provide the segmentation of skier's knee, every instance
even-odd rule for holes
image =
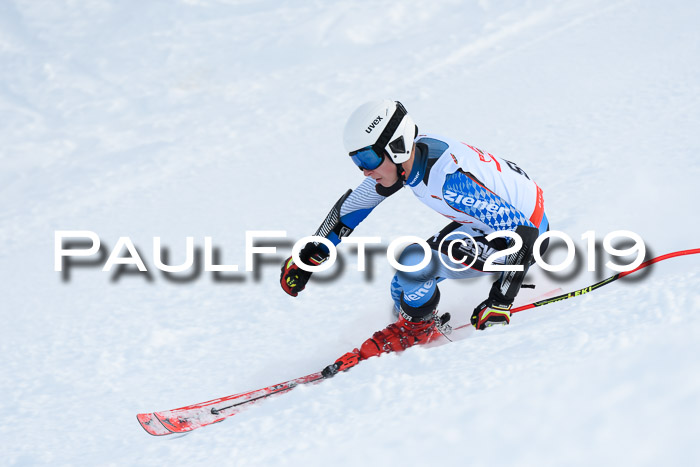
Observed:
[[[404,283],[409,282],[423,282],[434,277],[434,266],[431,253],[431,261],[424,267],[416,271],[398,271],[397,275],[400,281]],[[415,266],[421,263],[424,259],[426,254],[423,248],[418,244],[411,244],[405,248],[399,257],[398,262],[404,266]]]

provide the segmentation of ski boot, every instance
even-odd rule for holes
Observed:
[[[336,361],[322,370],[322,375],[326,378],[332,377],[340,371],[344,371],[354,366],[361,361],[371,357],[390,352],[400,352],[414,345],[426,344],[436,339],[440,336],[449,334],[452,329],[448,323],[451,314],[447,313],[439,316],[435,313],[420,321],[409,321],[403,312],[397,321],[389,325],[384,329],[373,334],[372,338],[366,340],[359,349],[356,348],[340,357]]]
[[[340,357],[335,363],[325,368],[322,372],[324,377],[330,377],[341,371],[347,370],[361,361],[371,357],[390,352],[400,352],[414,345],[425,344],[451,332],[451,326],[447,324],[450,319],[449,313],[438,316],[436,307],[439,300],[439,291],[436,290],[434,297],[427,304],[420,308],[409,307],[402,299],[397,321],[389,325],[384,329],[375,333],[361,345],[359,349],[356,348]]]

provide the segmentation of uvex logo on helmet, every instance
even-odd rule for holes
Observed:
[[[381,116],[377,116],[377,118],[369,125],[365,131],[368,134],[372,132],[372,131],[381,120],[382,122],[382,120]]]

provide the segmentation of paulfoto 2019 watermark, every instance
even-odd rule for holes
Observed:
[[[445,252],[437,256],[444,266],[454,271],[463,271],[471,268],[479,258],[484,262],[480,270],[485,272],[522,271],[523,265],[507,264],[506,258],[518,252],[523,247],[523,240],[517,233],[510,231],[497,231],[483,237],[487,243],[503,237],[508,247],[500,250],[490,249],[467,233],[456,230],[437,242],[437,235],[431,243],[415,236],[404,236],[393,239],[386,248],[385,255],[389,264],[398,271],[412,272],[420,270],[429,264],[435,250]],[[72,258],[87,258],[102,263],[102,272],[109,272],[116,266],[137,268],[139,272],[148,272],[148,267],[131,238],[127,236],[120,237],[108,255],[99,255],[104,247],[97,233],[87,230],[56,230],[54,234],[54,271],[61,272],[70,267]],[[540,235],[533,246],[533,260],[540,268],[550,272],[562,271],[572,264],[577,250],[571,237],[564,232],[552,230]],[[308,236],[293,243],[291,255],[299,268],[312,272],[322,272],[334,266],[338,255],[338,247],[325,237]],[[605,235],[602,242],[604,251],[614,257],[637,256],[629,264],[620,264],[610,261],[605,263],[606,268],[619,272],[629,271],[638,267],[644,260],[646,253],[645,243],[639,235],[627,230],[618,230]],[[287,232],[281,230],[245,231],[245,272],[255,272],[256,257],[277,254],[277,248],[273,246],[259,246],[258,241],[287,239]],[[168,274],[185,272],[202,264],[195,265],[195,238],[188,236],[185,240],[185,261],[178,265],[166,264],[160,237],[152,237],[152,260],[156,269]],[[213,238],[205,235],[203,249],[203,271],[216,273],[240,271],[238,264],[217,264]],[[341,245],[356,245],[357,261],[357,271],[366,271],[366,252],[369,245],[382,245],[381,237],[355,237],[343,237]],[[320,243],[328,247],[329,259],[317,266],[306,265],[299,259],[299,252],[309,242]],[[562,241],[566,249],[566,257],[557,264],[549,264],[540,254],[540,245],[549,239]],[[408,244],[419,244],[425,253],[421,263],[411,265],[401,264],[396,258],[399,251]],[[586,231],[580,238],[586,242],[586,263],[588,271],[596,271],[597,241],[595,231]],[[632,242],[632,246],[622,249],[614,247],[612,243],[620,239]],[[456,257],[461,251],[462,257]]]

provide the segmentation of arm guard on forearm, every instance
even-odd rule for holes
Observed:
[[[350,188],[335,204],[330,211],[323,222],[319,227],[314,235],[328,238],[331,234],[335,234],[339,240],[353,232],[353,229],[342,223],[340,219],[340,213],[341,207],[345,201],[352,192]]]
[[[523,265],[523,271],[509,271],[503,272],[499,279],[493,283],[489,296],[493,302],[502,305],[511,305],[518,293],[522,285],[525,276],[529,268],[533,254],[533,246],[539,235],[539,232],[537,228],[522,225],[515,228],[515,232],[523,239],[523,246],[516,253],[507,256],[505,265]]]

